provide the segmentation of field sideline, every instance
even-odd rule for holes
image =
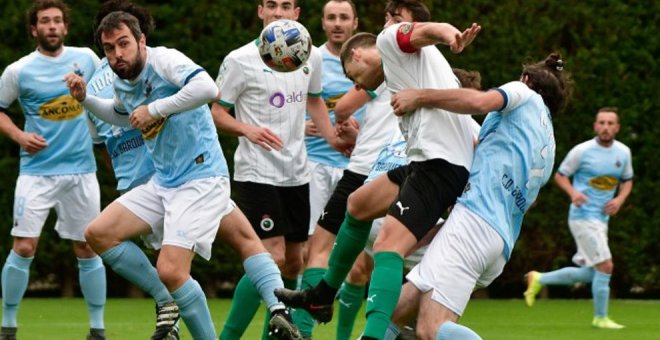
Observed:
[[[539,300],[533,308],[527,308],[522,300],[510,300],[478,299],[470,302],[467,312],[461,321],[475,330],[485,339],[560,339],[581,340],[592,339],[596,340],[621,339],[660,339],[660,300],[612,300],[610,306],[611,315],[614,320],[625,325],[625,329],[617,331],[591,329],[590,325],[592,309],[591,300]],[[52,299],[28,298],[23,301],[19,314],[19,329],[18,338],[24,340],[38,340],[42,339],[57,340],[83,339],[88,328],[86,310],[83,299]],[[154,305],[150,299],[110,299],[107,304],[105,321],[108,339],[138,340],[148,339],[154,326]],[[208,302],[219,333],[228,310],[230,299],[214,299]],[[317,327],[313,337],[316,340],[334,340],[335,322]],[[259,339],[264,315],[261,309],[243,339]],[[361,313],[357,321],[353,339],[357,338],[358,332],[364,325],[364,318]],[[192,339],[187,331],[183,330],[181,339]]]

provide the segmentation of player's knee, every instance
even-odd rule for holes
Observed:
[[[435,340],[438,329],[427,322],[422,322],[422,320],[418,320],[415,331],[416,333],[417,339],[430,340]]]
[[[181,286],[186,281],[190,274],[178,270],[174,264],[170,263],[166,263],[162,261],[158,261],[157,268],[158,274],[160,279],[170,291],[172,291]]]
[[[362,220],[363,218],[362,214],[365,209],[363,209],[362,203],[359,195],[353,193],[348,196],[347,201],[347,211],[349,215],[358,220]]]
[[[606,261],[605,261],[595,266],[598,271],[608,274],[612,274],[613,272],[614,265],[611,259]]]
[[[31,257],[35,255],[38,242],[32,239],[28,238],[16,238],[13,245],[13,249],[16,254],[22,257]]]
[[[357,261],[352,268],[347,278],[348,282],[354,285],[366,285],[369,279],[369,273],[365,265],[359,261]]]

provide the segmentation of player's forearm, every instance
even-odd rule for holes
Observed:
[[[321,97],[312,97],[308,96],[307,101],[307,109],[310,116],[320,133],[323,138],[331,144],[336,138],[335,131],[329,118],[327,108],[324,102]]]
[[[619,186],[617,197],[617,199],[621,200],[621,203],[625,202],[625,201],[628,197],[632,191],[633,186],[633,182],[634,181],[630,180],[628,181],[622,182]]]
[[[554,177],[555,182],[559,188],[563,190],[570,198],[572,198],[574,191],[574,189],[568,177],[561,174],[557,172]]]
[[[0,132],[8,137],[14,141],[18,143],[20,134],[23,132],[20,128],[19,129],[4,111],[0,111]]]
[[[467,114],[484,114],[501,107],[501,101],[497,102],[496,96],[500,96],[499,94],[491,93],[470,89],[450,89],[446,90],[428,89],[423,89],[418,91],[417,102],[418,100],[418,107],[427,107],[438,108],[456,113]]]
[[[457,28],[450,24],[446,23],[432,23],[418,23],[416,24],[410,41],[412,46],[418,49],[426,46],[440,44],[449,45],[454,40],[456,35],[461,33]]]
[[[244,123],[238,121],[229,113],[227,108],[218,103],[213,103],[211,110],[214,123],[217,129],[224,134],[238,137],[239,136],[244,136],[246,127]]]
[[[201,72],[196,75],[184,86],[176,93],[168,97],[156,100],[148,105],[148,109],[150,114],[155,117],[166,117],[172,114],[188,111],[206,104],[214,100],[218,94],[218,89],[215,83],[206,72]]]
[[[114,108],[114,101],[111,99],[104,99],[91,95],[87,95],[85,99],[82,103],[85,108],[100,119],[108,123],[113,125],[126,127],[130,126],[129,115],[122,115],[116,112]]]
[[[356,111],[369,101],[371,98],[368,92],[364,90],[359,90],[353,87],[338,101],[334,109],[335,118],[337,123],[342,122],[346,120]]]

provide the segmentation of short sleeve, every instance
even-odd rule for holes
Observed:
[[[580,164],[580,160],[584,149],[579,145],[571,149],[558,168],[558,172],[562,175],[568,177],[572,176],[578,169]]]
[[[308,89],[308,94],[314,96],[320,96],[322,93],[322,57],[320,52],[318,48],[312,46],[312,50],[308,61],[312,70],[310,81]]]
[[[234,54],[230,53],[223,61],[219,69],[218,75],[216,79],[216,84],[220,92],[220,99],[217,101],[222,105],[228,107],[233,107],[239,97],[246,87],[245,75],[243,73],[243,69],[240,64],[236,59]]]

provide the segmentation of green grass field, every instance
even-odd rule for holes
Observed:
[[[592,307],[591,300],[539,300],[533,308],[527,308],[522,300],[496,300],[478,299],[470,302],[468,309],[461,322],[474,329],[485,339],[568,339],[573,340],[596,339],[600,340],[617,339],[635,340],[642,339],[660,339],[660,301],[620,300],[612,300],[610,307],[611,315],[617,322],[627,325],[625,329],[616,331],[592,329],[590,325]],[[19,315],[19,340],[37,340],[41,339],[58,340],[83,339],[88,329],[86,310],[83,299],[42,299],[30,298],[23,301]],[[135,339],[148,339],[154,326],[154,306],[152,301],[147,299],[110,299],[106,308],[106,328],[108,339],[130,340]],[[230,300],[222,299],[209,300],[210,307],[217,329],[221,329],[229,308]],[[264,317],[263,311],[259,311],[243,339],[259,339]],[[317,327],[313,338],[317,340],[335,339],[335,322]],[[355,339],[365,323],[362,312],[356,322]],[[192,339],[185,329],[182,332],[182,339]]]

